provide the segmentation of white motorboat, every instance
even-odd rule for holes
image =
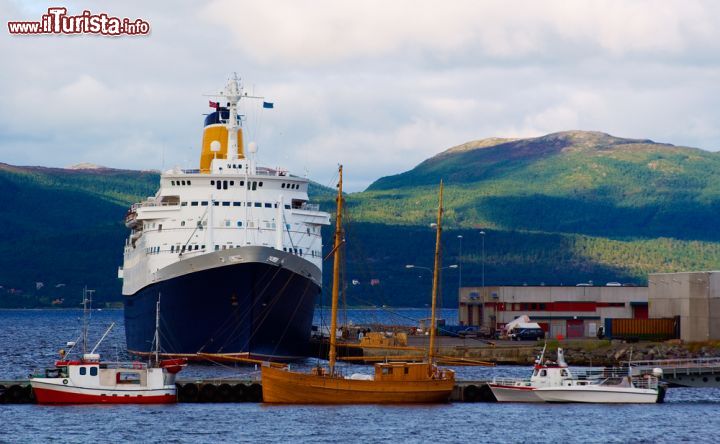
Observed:
[[[612,374],[608,377],[591,380],[577,380],[565,381],[562,386],[546,387],[540,387],[533,391],[533,394],[545,402],[568,403],[658,403],[663,401],[664,392],[659,383],[657,369],[656,368],[653,375],[631,376],[628,371],[628,375]]]
[[[545,402],[535,394],[535,389],[546,387],[554,387],[563,386],[563,381],[575,379],[564,360],[562,348],[558,348],[558,358],[557,363],[544,361],[545,351],[544,347],[542,354],[536,361],[533,370],[532,376],[528,379],[506,378],[495,378],[492,382],[488,384],[495,397],[498,402]]]
[[[654,369],[652,375],[632,375],[632,368],[605,368],[578,373],[573,373],[565,362],[563,350],[559,348],[557,363],[544,361],[545,349],[536,361],[531,379],[504,379],[496,378],[488,384],[498,402],[572,402],[595,403],[650,403],[663,402],[664,390],[659,384],[659,379],[662,375],[662,370]]]

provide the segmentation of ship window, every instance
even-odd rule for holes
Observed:
[[[215,251],[218,251],[219,249],[219,245],[215,245]]]
[[[540,376],[543,377],[547,376],[547,371],[544,369],[543,368],[540,372]]]
[[[171,253],[174,253],[174,248],[175,250],[174,245],[171,245],[171,251],[170,249]]]
[[[234,181],[231,180],[229,184],[231,185],[229,186],[234,186]]]
[[[181,181],[181,182],[184,187],[186,185],[186,181],[182,180],[184,181]]]
[[[282,183],[281,186],[281,188],[285,188],[285,183]]]
[[[404,367],[404,372],[406,375],[409,374],[409,369],[408,367]]]
[[[291,209],[291,206],[287,204],[283,206],[286,208],[284,209]]]
[[[215,185],[215,181],[213,180],[211,180],[210,183],[211,185]]]
[[[233,206],[238,207],[242,206],[241,205],[241,202],[233,202]]]
[[[276,202],[274,205],[274,208],[278,208],[278,204]]]
[[[208,201],[201,201],[201,206],[206,206],[208,205]]]
[[[228,220],[225,221],[225,226],[228,227],[231,225],[231,222]]]
[[[222,184],[220,180],[216,181],[216,189],[220,190],[222,188]]]
[[[244,186],[244,181],[241,180],[239,183],[239,186]]]
[[[237,226],[240,227],[242,226],[242,221],[237,221]]]
[[[189,179],[187,182],[188,187],[189,186],[191,185],[191,181]]]
[[[162,231],[162,224],[159,224],[158,227],[158,231]]]
[[[230,202],[228,201],[224,201],[223,203],[222,201],[222,206],[230,206]]]
[[[262,207],[262,203],[258,202],[255,202],[254,205],[254,207]]]
[[[98,374],[98,368],[96,367],[90,367],[90,375],[93,376],[97,376]]]
[[[303,253],[303,250],[301,249],[300,248],[299,253],[302,257]]]
[[[194,250],[196,250],[196,252],[199,248],[199,246],[197,245],[195,245]]]
[[[246,206],[249,207],[253,206],[252,205],[252,202],[246,202]]]
[[[181,206],[187,206],[187,202],[181,202]]]
[[[254,181],[252,183],[252,189],[253,191],[257,189],[257,183],[258,182]]]
[[[220,202],[219,201],[215,201],[213,202],[214,206],[219,206]]]
[[[272,204],[270,203],[265,203],[264,206],[266,208],[272,208]]]
[[[283,251],[287,251],[287,248],[285,247],[283,247]]]
[[[200,247],[204,250],[205,249],[205,245],[203,245]]]
[[[174,186],[175,185],[175,181],[171,181],[171,185]]]
[[[185,221],[181,221],[181,226],[184,227],[185,225]]]
[[[223,182],[223,189],[226,189],[224,190],[228,189],[228,182],[229,181],[225,180]]]
[[[196,201],[192,201],[191,204],[191,206],[198,206],[198,202]],[[204,205],[206,205],[206,202],[203,202]]]
[[[79,372],[80,375],[86,375],[87,370],[86,367],[80,367]]]
[[[181,252],[185,252],[186,248],[186,247],[184,244],[181,249]]]
[[[382,374],[385,375],[389,375],[393,373],[393,368],[391,367],[384,367],[382,370]]]
[[[258,186],[261,187],[263,186],[263,182],[261,182],[263,181],[259,182]]]

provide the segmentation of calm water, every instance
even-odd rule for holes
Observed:
[[[0,405],[0,442],[87,442],[93,440],[120,442],[144,441],[151,442],[245,442],[272,441],[295,442],[442,442],[454,443],[483,442],[715,442],[720,431],[720,389],[669,389],[665,404],[616,406],[583,405],[455,404],[436,406],[346,406],[334,407],[268,406],[260,404],[182,404],[167,406],[77,406],[51,407],[32,405]],[[0,379],[24,378],[32,369],[53,361],[64,342],[77,338],[80,311],[0,311]],[[110,322],[117,322],[116,327],[101,347],[105,358],[125,358],[122,351],[124,343],[121,311],[95,311],[91,336],[97,338]],[[255,368],[212,365],[192,365],[182,373],[184,377],[234,377],[255,375]],[[393,319],[375,310],[349,310],[348,317],[356,323],[382,321],[413,324],[412,319],[426,316],[425,310],[403,310]],[[459,378],[487,378],[497,374],[524,375],[528,369],[517,367],[494,368],[457,368]],[[449,319],[454,319],[454,310],[443,314]]]

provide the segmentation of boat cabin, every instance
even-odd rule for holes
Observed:
[[[449,378],[454,379],[454,371],[446,369],[442,370],[433,365],[423,362],[419,363],[397,362],[381,363],[375,364],[375,381],[413,381],[433,379],[440,379]]]

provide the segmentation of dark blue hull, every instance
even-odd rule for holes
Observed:
[[[155,331],[156,298],[161,294],[160,329],[162,353],[171,354],[220,353],[249,353],[253,356],[280,359],[296,359],[307,356],[315,301],[320,289],[311,279],[292,272],[286,268],[262,263],[241,263],[194,272],[148,286],[133,295],[125,297],[125,322],[128,351],[144,353],[150,352]]]

